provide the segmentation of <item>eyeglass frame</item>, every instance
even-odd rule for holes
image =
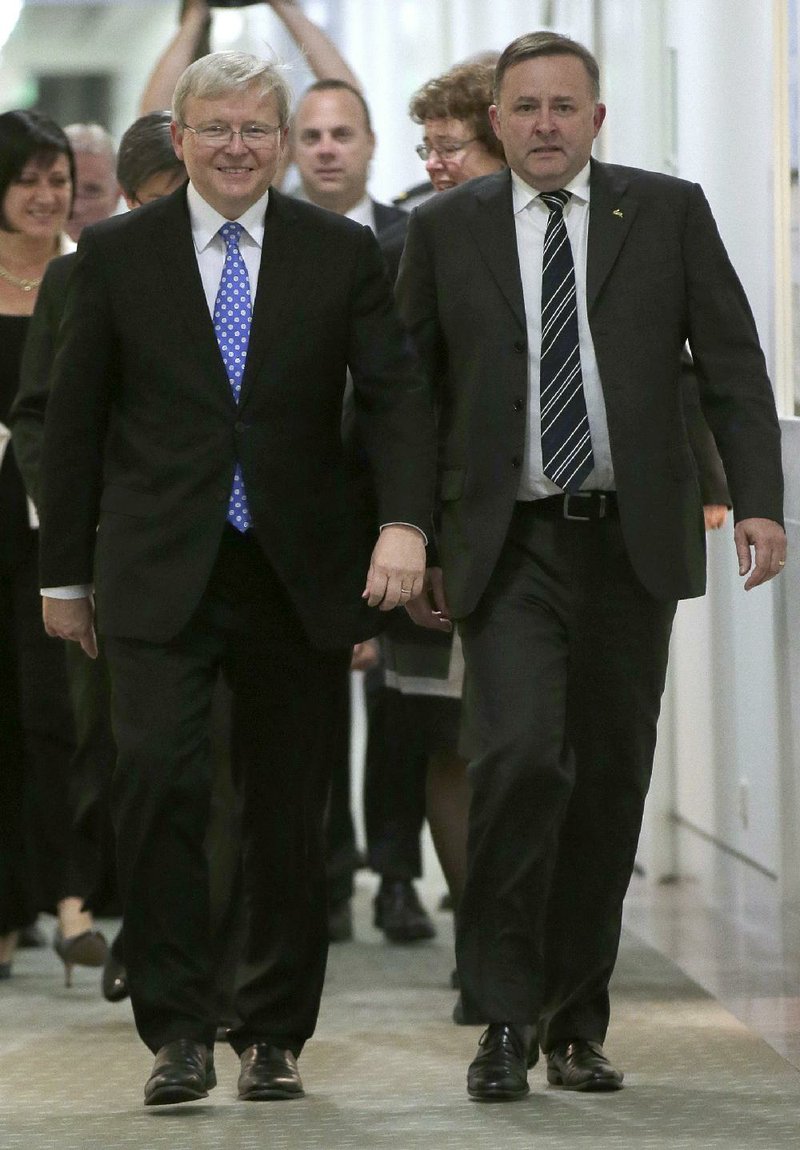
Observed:
[[[224,128],[217,129],[210,126],[205,128],[197,128],[182,121],[181,128],[192,132],[203,146],[212,147],[216,146],[225,147],[232,143],[234,136],[238,136],[244,146],[258,150],[268,146],[282,130],[281,125],[251,125],[237,130],[228,125]],[[267,136],[262,143],[249,141],[246,137],[253,129],[266,132]],[[211,140],[202,133],[217,130],[224,131],[228,134],[225,139]]]
[[[480,137],[476,136],[457,144],[449,145],[443,145],[441,148],[434,145],[430,147],[424,143],[417,144],[414,150],[418,156],[423,162],[427,162],[432,152],[436,152],[440,159],[446,161],[452,158],[467,147],[472,143],[477,141]]]

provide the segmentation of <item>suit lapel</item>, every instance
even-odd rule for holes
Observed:
[[[295,289],[300,261],[298,257],[297,245],[301,237],[291,199],[271,188],[266,218],[261,260],[244,377],[241,391],[240,404],[244,402],[258,374],[268,349],[276,334],[284,330],[286,313],[300,297]],[[313,290],[306,282],[305,291]]]
[[[627,236],[636,214],[638,205],[628,189],[629,179],[625,172],[591,160],[590,209],[587,266],[587,306],[590,313],[610,273]]]
[[[220,354],[198,266],[186,200],[186,189],[182,188],[162,201],[164,210],[154,218],[155,232],[154,242],[159,255],[169,310],[186,331],[185,347],[194,349],[207,372],[213,375],[233,403],[233,398],[225,369]]]
[[[510,173],[506,171],[482,180],[477,187],[475,196],[468,204],[467,226],[477,245],[488,268],[522,328],[526,328],[524,300],[519,265]]]

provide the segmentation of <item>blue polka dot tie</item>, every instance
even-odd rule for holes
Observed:
[[[243,228],[238,222],[227,222],[219,231],[226,244],[226,257],[214,308],[213,321],[217,340],[235,400],[239,402],[249,340],[252,312],[249,280],[246,265],[239,249],[239,241]],[[237,460],[227,516],[228,522],[241,532],[247,531],[251,523],[240,462]]]

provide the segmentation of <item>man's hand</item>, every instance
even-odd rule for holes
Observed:
[[[705,529],[707,531],[717,530],[723,527],[727,519],[728,511],[727,506],[723,505],[708,504],[703,506]]]
[[[450,613],[445,599],[442,569],[438,567],[430,567],[425,573],[423,592],[420,596],[407,606],[407,611],[412,620],[418,625],[440,631],[452,632],[452,623]]]
[[[391,610],[400,604],[406,604],[422,592],[425,566],[425,543],[421,532],[414,527],[403,525],[388,525],[381,531],[373,551],[365,588],[362,596],[371,607],[377,606],[384,611]]]
[[[738,521],[733,532],[739,564],[739,576],[750,574],[744,585],[745,592],[763,583],[780,573],[786,561],[787,544],[785,532],[777,522],[764,518],[751,518]]]
[[[63,599],[44,596],[43,601],[43,620],[46,633],[50,636],[80,643],[83,650],[90,658],[97,659],[98,651],[94,625],[94,613],[92,597]]]

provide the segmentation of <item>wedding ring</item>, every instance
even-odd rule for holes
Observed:
[[[404,588],[406,587],[401,587],[400,589],[400,593],[403,594],[411,594],[410,589]]]
[[[784,560],[781,560],[777,562],[780,567],[784,566],[786,561]]]

